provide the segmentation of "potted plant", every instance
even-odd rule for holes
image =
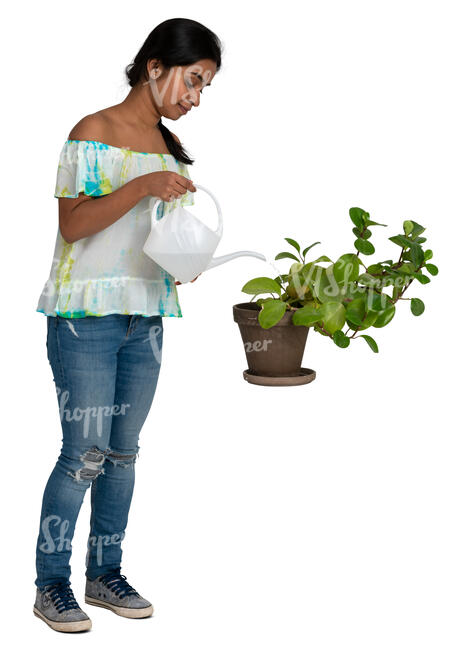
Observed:
[[[248,281],[240,290],[254,297],[249,302],[233,305],[233,318],[238,324],[244,345],[248,366],[244,376],[249,382],[272,385],[289,385],[307,383],[316,377],[313,370],[300,367],[310,327],[341,348],[347,348],[353,339],[363,338],[373,352],[378,353],[378,345],[372,336],[363,332],[368,329],[385,327],[393,319],[398,301],[409,300],[412,314],[419,317],[426,307],[420,298],[402,296],[415,279],[422,284],[430,283],[430,277],[422,271],[426,271],[431,275],[437,275],[439,269],[429,261],[434,256],[430,249],[424,250],[422,245],[427,239],[420,234],[426,229],[411,219],[403,222],[403,232],[388,239],[401,249],[396,263],[391,259],[366,265],[359,255],[371,256],[376,250],[370,240],[373,226],[386,226],[370,219],[369,213],[355,206],[348,211],[353,227],[355,252],[345,253],[334,262],[324,254],[311,262],[306,259],[308,253],[319,241],[302,250],[296,240],[285,237],[294,251],[277,253],[275,260],[287,258],[293,260],[288,273],[273,278],[257,277]],[[259,294],[271,294],[265,297],[254,300]],[[319,262],[328,262],[329,266],[323,267]]]

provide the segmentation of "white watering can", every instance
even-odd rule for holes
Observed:
[[[223,229],[222,216],[220,206],[214,195],[207,189],[195,183],[194,186],[208,193],[215,202],[218,213],[218,225],[216,231],[212,230],[190,212],[182,207],[181,204],[157,221],[156,212],[161,199],[156,200],[151,212],[151,231],[142,249],[152,259],[181,283],[189,282],[202,272],[241,256],[250,256],[266,261],[266,256],[253,251],[240,251],[214,258],[212,258],[221,238]],[[150,201],[155,200],[153,196]]]

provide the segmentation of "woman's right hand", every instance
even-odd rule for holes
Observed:
[[[187,191],[195,192],[196,190],[192,181],[184,176],[175,172],[169,171],[161,171],[146,174],[141,176],[141,178],[146,195],[150,195],[158,198],[164,201],[169,202],[179,198],[184,195]]]

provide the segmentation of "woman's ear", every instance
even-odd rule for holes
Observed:
[[[147,63],[147,71],[149,78],[156,79],[160,76],[159,61],[156,59],[150,59]]]

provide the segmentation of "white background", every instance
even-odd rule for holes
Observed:
[[[2,42],[4,83],[2,224],[3,452],[2,614],[15,638],[39,647],[149,645],[156,650],[209,649],[363,650],[454,649],[454,566],[453,297],[450,281],[454,231],[454,44],[450,2],[354,1],[255,3],[99,2],[15,4]],[[401,231],[404,218],[422,223],[440,273],[426,286],[414,282],[406,295],[424,300],[426,312],[416,319],[404,300],[389,327],[368,330],[380,347],[375,355],[361,338],[343,350],[311,330],[303,363],[318,372],[314,383],[290,388],[252,386],[242,379],[246,360],[232,305],[251,299],[240,291],[247,279],[272,273],[261,261],[244,257],[202,274],[197,281],[178,288],[184,318],[165,318],[163,364],[154,403],[141,434],[136,486],[125,540],[123,572],[137,589],[155,605],[153,618],[131,621],[83,603],[85,547],[89,528],[89,500],[87,492],[74,537],[71,580],[77,599],[94,620],[88,635],[59,635],[33,616],[35,548],[42,492],[60,451],[61,433],[56,397],[45,346],[46,318],[34,310],[50,269],[58,221],[54,188],[59,152],[72,127],[85,115],[122,101],[128,90],[123,72],[155,25],[170,17],[196,18],[218,34],[224,45],[223,65],[195,111],[166,126],[176,133],[196,162],[189,171],[193,180],[210,188],[221,203],[226,224],[217,255],[248,248],[272,258],[287,247],[283,237],[293,237],[306,246],[320,240],[310,260],[324,253],[333,259],[354,249],[348,208],[359,205],[388,228],[373,228],[374,261],[398,257],[399,248],[387,239]],[[209,197],[199,196],[193,210],[215,216]],[[284,273],[287,262],[275,262]]]

